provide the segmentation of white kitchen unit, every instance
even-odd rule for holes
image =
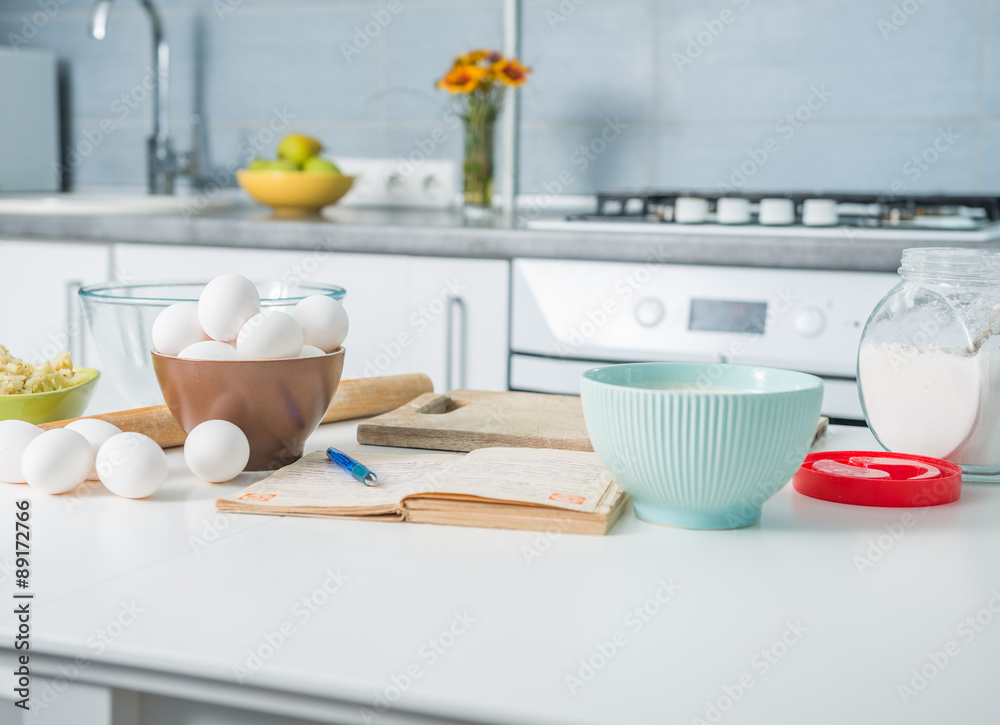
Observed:
[[[408,327],[414,342],[407,356],[413,371],[430,371],[437,391],[466,388],[480,390],[506,390],[508,361],[509,278],[510,264],[505,261],[414,257],[410,259],[409,308]],[[441,368],[442,354],[444,361],[443,374]]]
[[[213,501],[250,483],[206,484],[185,471],[180,450],[168,451],[170,477],[163,489],[145,501],[120,500],[96,485],[62,496],[46,496],[24,486],[0,484],[0,503],[13,530],[14,500],[31,500],[31,705],[23,725],[301,725],[309,723],[587,725],[720,723],[724,725],[886,723],[914,725],[993,722],[1000,608],[996,553],[1000,548],[1000,487],[968,484],[955,504],[925,508],[891,509],[848,506],[809,498],[786,486],[764,505],[760,525],[732,531],[693,531],[642,523],[628,510],[607,536],[217,513]],[[365,456],[356,442],[356,421],[322,426],[306,445],[310,451],[333,445]],[[867,429],[832,427],[823,449],[877,449]],[[15,668],[15,617],[0,617],[0,667],[10,681]],[[18,723],[10,684],[0,693],[1,723]],[[10,567],[0,574],[10,604],[16,576]]]
[[[16,356],[32,362],[40,362],[67,348],[72,353],[76,364],[99,367],[99,361],[82,316],[76,290],[82,285],[102,282],[107,279],[110,262],[110,245],[80,242],[0,241],[0,325],[0,344],[5,346]]]
[[[344,375],[345,379],[412,372],[428,373],[438,391],[464,384],[486,390],[506,390],[507,377],[507,328],[509,263],[505,261],[407,257],[400,255],[347,254],[323,251],[278,251],[163,245],[118,245],[113,246],[115,274],[124,281],[179,280],[207,279],[220,274],[235,272],[254,279],[328,283],[344,287],[348,291],[344,303],[351,321]]]

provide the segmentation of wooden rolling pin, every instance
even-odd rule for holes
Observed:
[[[422,394],[433,391],[433,385],[425,374],[407,374],[341,381],[334,400],[323,419],[324,423],[376,415],[396,409]],[[187,434],[174,420],[166,405],[155,406],[91,416],[114,424],[124,432],[137,432],[149,436],[165,449],[183,445]],[[43,429],[61,428],[73,420],[64,420],[41,425]]]

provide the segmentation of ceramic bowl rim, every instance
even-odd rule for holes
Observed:
[[[162,354],[154,350],[149,351],[154,358],[173,360],[189,363],[196,363],[257,364],[266,363],[287,362],[293,360],[314,360],[322,358],[328,358],[346,354],[346,348],[342,345],[335,350],[320,356],[281,358],[259,359],[208,360],[184,358]]]
[[[93,385],[101,377],[101,373],[98,369],[81,366],[74,366],[73,371],[80,371],[88,373],[88,379],[77,384],[56,390],[31,393],[19,393],[8,395],[0,396],[0,403],[5,400],[13,401],[36,400],[44,399],[47,397],[56,397],[66,395],[71,391],[80,390]]]
[[[357,175],[341,173],[337,174],[324,172],[311,172],[300,169],[294,170],[246,169],[239,169],[235,172],[238,178],[243,175],[252,176],[262,176],[267,175],[277,179],[285,178],[285,175],[300,175],[293,178],[300,178],[307,177],[311,178],[344,179],[352,182],[357,179]]]
[[[768,366],[710,362],[659,361],[659,362],[622,363],[598,366],[584,371],[580,378],[588,384],[624,391],[626,390],[648,395],[660,395],[673,398],[685,397],[693,395],[719,397],[771,397],[817,390],[822,391],[824,386],[822,378],[810,373]],[[628,367],[633,368],[649,367],[670,368],[701,366],[707,369],[718,365],[730,368],[741,368],[747,370],[773,371],[785,375],[789,375],[802,379],[802,386],[777,390],[724,389],[693,391],[688,389],[676,390],[628,385],[596,379],[595,375],[602,371],[614,368]]]

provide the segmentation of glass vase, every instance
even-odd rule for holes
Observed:
[[[494,142],[496,119],[483,114],[472,113],[465,120],[465,138],[463,168],[463,191],[466,210],[472,214],[489,212],[492,206],[494,175]]]

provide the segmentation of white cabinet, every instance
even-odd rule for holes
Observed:
[[[483,390],[506,390],[508,361],[509,280],[510,266],[507,261],[427,258],[412,258],[410,267],[409,308],[408,326],[414,340],[408,357],[416,370],[428,370],[438,391],[460,388]]]
[[[423,371],[431,377],[437,390],[447,390],[450,383],[483,389],[507,389],[507,334],[509,265],[506,261],[421,258],[394,255],[354,254],[319,251],[278,251],[158,245],[115,245],[114,266],[118,274],[132,281],[202,279],[233,272],[258,280],[283,280],[289,282],[318,282],[342,286],[348,291],[344,303],[352,323],[346,343],[345,379]]]
[[[108,278],[110,266],[109,245],[79,242],[15,241],[1,240],[0,248],[0,345],[4,345],[16,356],[32,362],[40,362],[67,348],[73,354],[75,364],[100,367],[87,331],[76,292],[80,285],[104,282]]]

